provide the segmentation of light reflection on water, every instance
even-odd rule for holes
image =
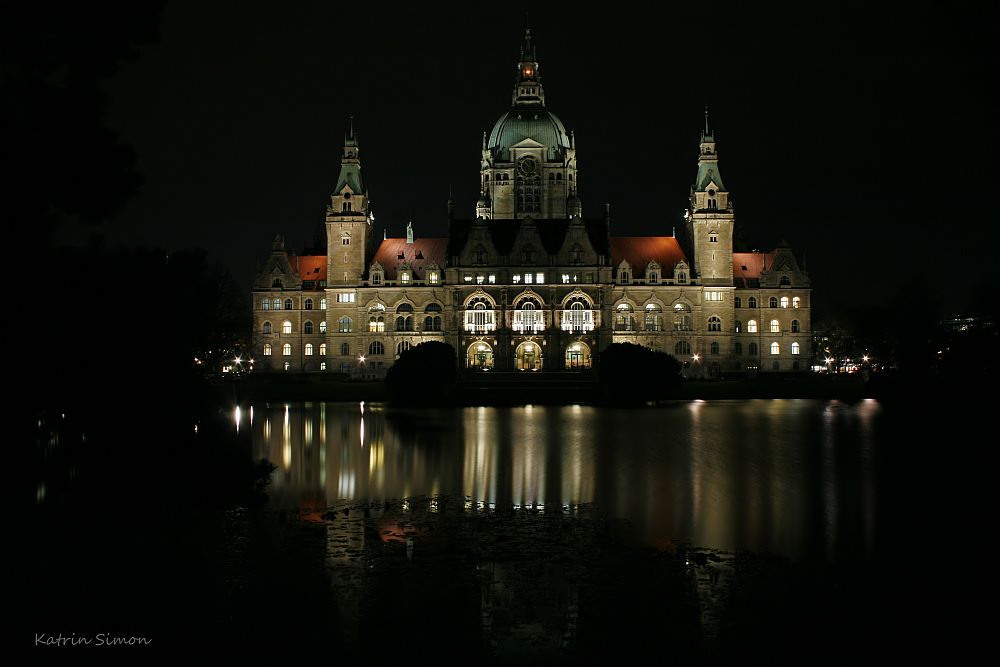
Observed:
[[[613,516],[629,520],[648,545],[680,540],[724,550],[770,551],[795,558],[866,558],[875,537],[874,425],[882,410],[877,402],[848,403],[807,400],[752,400],[678,403],[653,409],[619,410],[578,405],[407,411],[376,404],[277,404],[249,406],[255,456],[278,463],[269,492],[275,505],[313,508],[423,496],[466,496],[471,507],[561,507],[590,503]],[[281,440],[273,439],[271,429],[281,427]]]

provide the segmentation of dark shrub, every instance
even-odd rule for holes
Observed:
[[[449,344],[436,341],[429,341],[418,345],[402,353],[397,361],[388,370],[385,382],[391,400],[396,403],[413,404],[432,404],[444,402],[450,398],[452,389],[457,381],[457,357],[455,349]]]
[[[630,343],[616,343],[609,345],[600,355],[599,379],[606,396],[614,402],[629,403],[639,402],[668,397],[673,389],[682,381],[681,364],[673,356]]]

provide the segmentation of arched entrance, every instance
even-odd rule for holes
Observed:
[[[467,368],[485,371],[493,368],[494,361],[493,352],[491,346],[485,342],[479,341],[471,345],[468,350],[467,357]]]
[[[591,368],[591,352],[589,346],[581,342],[575,342],[569,344],[566,351],[565,364],[566,369],[571,370],[579,370]]]
[[[542,369],[542,350],[540,344],[529,341],[517,345],[515,357],[515,365],[517,370],[535,371]]]

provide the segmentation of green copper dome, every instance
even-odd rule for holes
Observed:
[[[546,159],[555,159],[570,143],[568,135],[563,124],[556,115],[542,108],[519,108],[515,107],[501,116],[496,123],[490,135],[487,146],[499,160],[509,160],[509,149],[525,139],[529,138],[547,147]]]

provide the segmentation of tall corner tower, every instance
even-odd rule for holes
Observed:
[[[344,144],[339,177],[326,214],[327,250],[327,276],[329,285],[358,285],[367,269],[368,254],[373,252],[373,217],[370,211],[368,194],[363,184],[358,143],[351,120]]]
[[[570,199],[576,197],[577,171],[574,140],[557,116],[546,109],[544,90],[541,81],[540,70],[530,29],[526,29],[515,76],[511,108],[498,119],[488,137],[484,135],[480,172],[480,194],[476,211],[477,217],[490,219],[539,218],[567,218],[571,211]]]
[[[690,195],[690,207],[686,214],[689,235],[693,242],[694,272],[704,285],[733,286],[733,248],[734,214],[732,198],[724,184],[718,166],[718,154],[715,140],[708,124],[708,111],[706,107],[705,116],[705,128],[702,133],[699,151],[697,176]]]

